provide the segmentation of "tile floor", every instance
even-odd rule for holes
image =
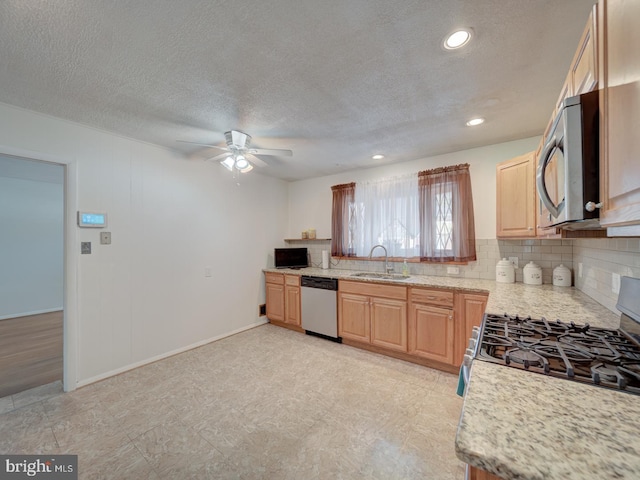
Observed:
[[[457,376],[307,336],[268,324],[65,394],[58,383],[0,399],[0,453],[40,454],[45,453],[78,453],[80,479],[386,479],[463,479],[464,467],[454,454],[454,436],[463,400],[456,395]]]

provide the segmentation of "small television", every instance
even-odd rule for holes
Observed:
[[[308,267],[308,253],[307,248],[275,248],[274,252],[275,268],[301,268]]]

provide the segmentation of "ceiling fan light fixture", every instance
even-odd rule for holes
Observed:
[[[237,167],[241,174],[242,173],[246,173],[250,172],[253,168],[253,167],[248,161],[246,167],[242,168]]]
[[[471,40],[472,34],[472,30],[469,28],[462,28],[464,29],[459,29],[453,32],[446,37],[443,43],[444,49],[451,50],[460,48],[467,44]]]
[[[220,162],[223,166],[224,166],[230,171],[232,171],[235,163],[233,157],[231,156],[229,156]]]
[[[250,165],[248,160],[242,155],[238,155],[235,160],[235,165],[237,169],[241,171],[246,168]]]

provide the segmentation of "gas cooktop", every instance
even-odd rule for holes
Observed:
[[[533,372],[619,390],[640,395],[640,345],[637,338],[623,331],[592,327],[586,324],[565,323],[559,320],[552,321],[518,316],[485,314],[475,358]]]

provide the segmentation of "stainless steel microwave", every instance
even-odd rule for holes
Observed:
[[[547,136],[539,158],[536,175],[537,190],[541,202],[548,211],[547,226],[558,226],[569,229],[586,229],[599,228],[598,218],[599,196],[599,128],[598,90],[581,95],[565,99],[561,108]]]

